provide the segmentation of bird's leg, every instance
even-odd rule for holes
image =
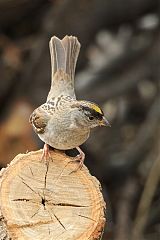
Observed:
[[[79,164],[76,169],[71,172],[71,173],[75,172],[83,167],[85,157],[85,153],[79,148],[81,147],[76,147],[76,149],[77,149],[79,153],[75,158],[73,161],[74,163],[74,161],[78,161],[79,163]]]
[[[85,153],[79,148],[81,147],[76,147],[76,149],[77,149],[79,153],[76,157],[76,160],[80,161],[81,168],[83,165],[85,157]]]
[[[52,159],[51,155],[49,151],[49,145],[45,143],[43,149],[43,153],[41,159],[41,160],[45,160],[45,161],[47,164],[49,160]]]

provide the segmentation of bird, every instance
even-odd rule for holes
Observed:
[[[35,132],[44,143],[42,158],[46,160],[51,158],[49,147],[50,146],[55,149],[62,150],[67,150],[75,148],[78,150],[79,154],[75,157],[75,161],[79,161],[79,165],[77,169],[82,168],[85,158],[85,154],[80,147],[88,138],[92,128],[99,126],[110,126],[110,124],[99,105],[90,101],[84,100],[78,100],[76,97],[74,83],[76,65],[81,46],[77,38],[78,37],[66,35],[61,41],[58,37],[54,36],[50,39],[49,45],[51,58],[51,86],[45,103],[35,109],[31,115],[29,120]]]

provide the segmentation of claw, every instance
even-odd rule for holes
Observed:
[[[49,161],[53,159],[52,158],[49,150],[49,145],[45,143],[43,149],[43,153],[41,159],[42,161],[45,160],[45,162],[48,166]]]
[[[74,162],[77,161],[79,162],[78,166],[70,173],[76,172],[80,169],[81,170],[83,166],[84,162],[85,156],[84,152],[78,147],[75,148],[77,149],[79,153],[75,158],[75,159],[70,162]]]

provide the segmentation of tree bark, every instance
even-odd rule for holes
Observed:
[[[58,151],[51,151],[51,155],[52,159],[47,164],[41,160],[42,150],[32,152],[25,154],[18,154],[7,168],[1,171],[0,201],[1,205],[1,212],[0,239],[6,239],[5,237],[15,240],[16,239],[26,240],[39,239],[59,239],[63,240],[67,239],[78,240],[91,239],[93,240],[100,239],[103,231],[105,220],[104,213],[105,205],[98,180],[89,174],[89,172],[85,166],[80,170],[73,172],[78,163],[72,158],[67,156],[63,153]]]

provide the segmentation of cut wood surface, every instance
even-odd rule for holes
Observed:
[[[35,239],[39,240],[43,239],[70,240],[100,239],[102,234],[105,222],[104,212],[105,208],[105,204],[102,195],[100,185],[97,179],[89,174],[88,168],[84,167],[76,172],[71,173],[76,167],[78,163],[71,161],[73,158],[67,156],[63,153],[58,151],[51,151],[52,161],[50,159],[48,166],[41,160],[42,150],[32,152],[25,154],[19,154],[6,169],[1,170],[0,202],[1,206],[1,220],[7,229],[7,236],[12,239],[29,240]],[[3,239],[2,234],[4,235],[5,230],[3,226],[0,226],[0,239]]]

